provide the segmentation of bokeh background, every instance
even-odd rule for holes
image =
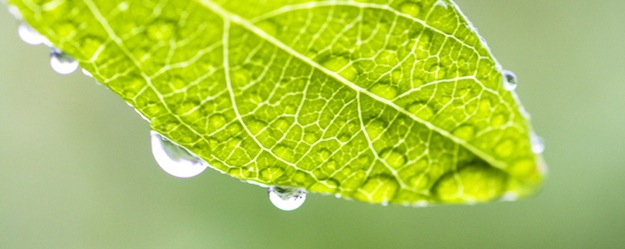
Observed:
[[[543,191],[537,197],[521,201],[472,206],[447,206],[426,208],[384,207],[312,194],[301,209],[291,212],[280,211],[268,201],[265,190],[210,170],[193,179],[176,179],[161,171],[151,157],[148,124],[113,93],[79,73],[64,77],[55,73],[49,67],[48,51],[44,46],[33,47],[21,42],[16,33],[17,21],[0,5],[0,248],[625,248],[625,13],[625,1],[615,0],[594,1],[570,0],[533,1],[525,0],[474,1],[459,0],[459,4],[489,43],[499,62],[519,75],[520,83],[517,91],[531,115],[537,132],[545,138],[547,148],[544,154],[550,173]]]

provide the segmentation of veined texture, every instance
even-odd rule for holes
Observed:
[[[133,106],[148,119],[153,129],[199,156],[214,168],[237,178],[263,185],[305,188],[310,191],[376,203],[393,203],[418,206],[430,203],[472,203],[526,196],[535,191],[541,183],[543,162],[540,156],[532,152],[532,130],[514,92],[507,89],[503,71],[484,42],[454,3],[448,0],[396,1],[391,0],[329,1],[274,0],[117,1],[101,0],[25,0],[8,2],[20,10],[25,21],[51,41],[54,46],[75,58],[83,68]]]

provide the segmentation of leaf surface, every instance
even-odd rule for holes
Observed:
[[[367,202],[418,205],[442,203],[472,203],[526,196],[534,192],[542,182],[542,158],[532,151],[532,130],[514,92],[504,89],[503,71],[473,27],[451,1],[338,0],[334,1],[288,0],[257,1],[239,0],[176,0],[148,1],[90,0],[14,0],[8,2],[20,10],[24,19],[57,47],[73,57],[99,81],[118,94],[147,118],[152,128],[205,160],[215,169],[240,179],[264,185],[290,186]]]

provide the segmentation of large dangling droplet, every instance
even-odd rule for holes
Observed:
[[[300,207],[304,202],[306,198],[306,191],[302,189],[296,188],[282,187],[272,186],[268,188],[269,198],[273,205],[282,210],[287,211],[291,211],[296,209]]]
[[[39,45],[44,43],[45,38],[36,31],[33,29],[28,25],[24,23],[23,23],[18,26],[18,34],[21,39],[21,40],[30,45]]]
[[[79,66],[77,61],[76,61],[70,56],[54,48],[51,53],[50,65],[55,72],[65,75],[70,74],[77,70]]]
[[[184,148],[174,143],[157,132],[155,131],[151,131],[151,143],[153,156],[158,164],[164,171],[173,176],[181,178],[187,178],[196,176],[203,172],[207,167],[207,163]]]
[[[14,16],[17,20],[22,21],[23,19],[23,17],[20,11],[16,6],[9,4],[7,7],[9,13]]]

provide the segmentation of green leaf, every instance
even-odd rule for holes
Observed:
[[[45,36],[58,48],[72,56],[99,81],[119,95],[149,119],[152,128],[205,160],[215,169],[240,179],[260,184],[305,188],[310,191],[375,203],[392,203],[417,206],[440,203],[472,203],[528,196],[541,185],[544,165],[540,156],[532,152],[532,129],[515,93],[505,89],[503,71],[484,42],[454,3],[448,0],[395,1],[391,0],[354,0],[348,1],[274,0],[270,1],[230,0],[123,1],[111,0],[13,0],[8,3],[16,6],[29,24]]]

